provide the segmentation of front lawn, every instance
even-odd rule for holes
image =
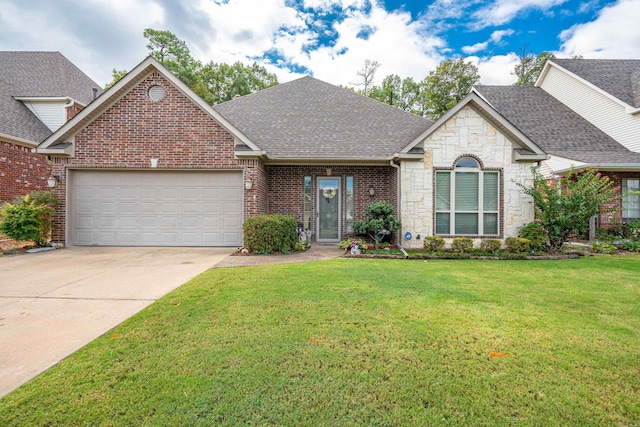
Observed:
[[[568,261],[404,261],[361,259],[337,259],[329,261],[270,266],[209,270],[9,395],[0,400],[1,425],[308,425],[397,426],[401,425],[520,426],[560,425],[627,426],[640,424],[640,256],[621,257],[592,257]]]

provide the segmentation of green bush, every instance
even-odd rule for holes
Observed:
[[[53,207],[57,204],[57,200],[52,196],[51,192],[34,192],[4,205],[0,211],[0,232],[17,241],[33,241],[36,246],[47,246],[51,228],[51,217],[55,211]]]
[[[640,242],[638,241],[626,241],[622,243],[621,242],[620,247],[622,249],[631,252],[640,252]]]
[[[600,243],[594,242],[592,245],[592,251],[596,253],[607,254],[615,254],[617,253],[617,249],[614,245],[606,243]]]
[[[423,248],[425,252],[440,252],[444,249],[445,243],[444,239],[439,236],[428,236],[424,238]]]
[[[544,228],[541,223],[537,222],[532,222],[520,228],[519,233],[519,237],[528,239],[530,242],[530,250],[537,252],[546,252],[548,249],[548,236],[547,232]]]
[[[515,237],[510,237],[505,240],[505,246],[507,251],[511,253],[518,254],[522,254],[526,253],[530,251],[530,240],[525,238]]]
[[[494,253],[498,252],[501,248],[502,244],[500,240],[496,239],[483,239],[480,243],[480,249],[488,253]]]
[[[458,253],[470,253],[473,249],[473,240],[469,238],[454,238],[452,242],[451,247],[452,251]]]
[[[396,219],[394,209],[392,205],[385,201],[380,201],[369,204],[364,211],[368,219],[364,220],[359,220],[355,222],[353,227],[355,232],[359,234],[368,234],[375,243],[376,249],[387,233],[391,233],[399,229],[402,224]]]
[[[293,217],[285,215],[259,215],[245,220],[243,226],[245,246],[250,252],[260,254],[268,254],[278,252],[286,253],[295,248],[298,241],[297,222]]]

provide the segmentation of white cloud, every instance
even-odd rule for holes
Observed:
[[[467,60],[468,60],[478,67],[481,78],[480,84],[487,85],[511,85],[516,82],[517,78],[512,73],[515,66],[519,61],[518,56],[514,53],[510,53],[506,55],[500,55],[489,57],[468,57]]]
[[[481,42],[470,46],[466,46],[462,47],[462,51],[466,54],[470,54],[477,53],[477,52],[485,50],[488,46],[489,42]]]
[[[464,53],[470,55],[487,49],[490,42],[497,44],[500,44],[503,38],[512,35],[514,32],[514,30],[508,29],[506,30],[497,30],[492,33],[488,41],[477,43],[473,45],[469,46],[465,46],[461,48]]]
[[[508,30],[497,30],[492,33],[490,37],[491,41],[495,43],[500,43],[504,37],[506,37],[510,36],[514,34],[514,30],[510,29],[506,29]]]
[[[484,28],[490,26],[495,26],[504,24],[509,22],[518,15],[532,9],[538,9],[547,12],[553,7],[564,3],[568,0],[496,0],[495,2],[486,7],[481,8],[472,14],[475,21],[471,26],[475,28]]]
[[[618,2],[601,10],[598,16],[594,21],[574,26],[560,34],[560,38],[563,42],[560,51],[556,55],[566,57],[577,55],[582,55],[586,58],[594,58],[627,59],[640,58],[640,24],[640,3],[636,0],[619,0]]]

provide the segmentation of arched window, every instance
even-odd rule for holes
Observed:
[[[494,236],[499,234],[500,172],[483,170],[477,160],[471,157],[464,157],[457,160],[452,171],[435,171],[435,234],[442,235],[451,235],[480,236],[487,235]]]

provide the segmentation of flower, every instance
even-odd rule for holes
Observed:
[[[331,187],[328,187],[323,189],[323,195],[325,198],[325,199],[329,200],[333,198],[337,195],[337,191],[335,188]]]

